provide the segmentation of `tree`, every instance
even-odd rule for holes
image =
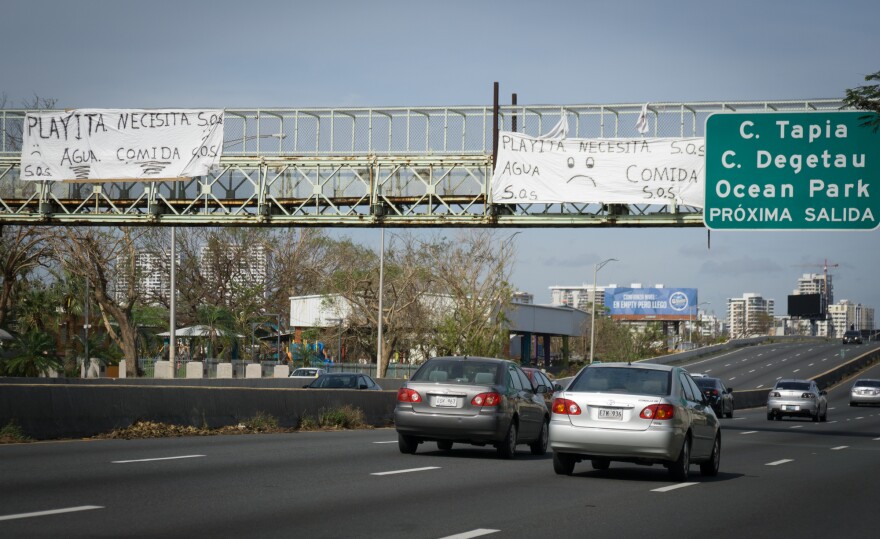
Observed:
[[[70,227],[65,236],[53,235],[50,241],[58,261],[67,272],[89,281],[91,294],[99,308],[99,313],[106,332],[127,359],[126,368],[127,376],[137,377],[137,329],[132,311],[138,300],[137,277],[135,259],[139,231],[124,227],[117,229],[104,229],[81,227]],[[117,287],[118,282],[125,282],[125,287]]]
[[[862,110],[872,111],[875,114],[864,115],[859,118],[864,121],[863,126],[873,128],[873,132],[876,133],[880,130],[880,84],[872,84],[860,86],[854,89],[847,89],[845,97],[843,101],[847,106]],[[876,81],[880,81],[880,70],[865,77],[865,82]]]
[[[63,366],[54,351],[55,345],[51,336],[44,332],[37,329],[32,329],[16,338],[11,355],[5,360],[0,368],[0,374],[13,376],[34,377],[48,375],[50,370],[60,370]]]
[[[428,342],[436,354],[499,356],[506,342],[509,328],[505,313],[511,302],[513,290],[509,281],[514,253],[508,246],[510,239],[500,240],[497,232],[481,229],[464,232],[454,240],[445,239],[424,244],[422,250],[427,254],[427,265],[433,275],[433,306],[428,307],[437,326],[436,331],[430,332]]]
[[[24,226],[5,226],[0,234],[0,278],[3,282],[0,286],[0,328],[6,325],[8,312],[14,297],[16,283],[47,262],[50,253],[46,239],[46,234],[52,231],[44,227]]]

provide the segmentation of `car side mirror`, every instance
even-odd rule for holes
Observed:
[[[360,385],[359,383],[358,389],[364,390],[362,389],[367,389],[368,386],[365,384],[361,383]]]
[[[827,395],[827,391],[823,390],[819,392],[820,396],[823,396]]]
[[[562,391],[563,389],[561,385],[562,384],[557,383],[555,384],[554,385],[554,391]]]
[[[309,388],[310,384],[306,384],[306,385],[301,386],[304,388]]]
[[[537,394],[544,394],[548,392],[550,388],[543,384],[539,384],[533,391]]]

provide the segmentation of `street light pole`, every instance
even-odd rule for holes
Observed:
[[[591,319],[591,328],[590,351],[589,363],[592,364],[594,360],[595,328],[595,313],[596,309],[595,305],[596,301],[597,274],[599,270],[607,264],[613,261],[618,261],[617,259],[611,258],[605,260],[600,263],[594,265],[594,273],[591,308],[592,308]]]

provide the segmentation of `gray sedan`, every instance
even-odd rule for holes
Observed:
[[[400,452],[415,453],[420,443],[434,440],[440,450],[449,451],[455,443],[495,446],[501,458],[514,458],[518,444],[529,444],[532,454],[543,455],[547,450],[549,413],[539,391],[549,391],[549,388],[534,389],[526,374],[513,362],[499,359],[475,357],[441,357],[429,359],[400,389],[394,414]]]
[[[555,395],[550,426],[550,445],[553,451],[553,466],[557,474],[570,476],[577,461],[590,460],[594,469],[605,470],[615,461],[643,464],[661,464],[667,467],[672,478],[678,481],[687,480],[691,463],[699,463],[702,475],[717,475],[720,464],[721,438],[719,422],[714,412],[689,374],[680,367],[646,364],[632,365],[622,364],[593,364],[583,369],[565,390]]]
[[[850,394],[850,406],[855,406],[863,404],[880,404],[880,380],[870,379],[858,379],[852,386]]]

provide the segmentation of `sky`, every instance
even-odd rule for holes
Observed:
[[[594,1],[395,1],[153,0],[146,2],[95,0],[5,0],[0,10],[1,92],[11,109],[36,95],[57,99],[58,108],[261,108],[491,105],[493,81],[499,81],[503,98],[517,92],[519,104],[593,104],[842,98],[846,89],[865,84],[865,76],[878,70],[880,2],[875,0],[801,1]],[[699,228],[627,229],[524,229],[516,238],[515,287],[533,294],[537,303],[550,303],[550,286],[592,285],[593,265],[608,258],[619,259],[601,269],[597,283],[697,288],[704,310],[724,318],[728,298],[754,292],[775,300],[779,315],[802,273],[820,273],[827,259],[834,281],[835,300],[846,299],[880,309],[880,237],[877,232],[712,232]],[[347,231],[347,235],[378,248],[378,231]]]

